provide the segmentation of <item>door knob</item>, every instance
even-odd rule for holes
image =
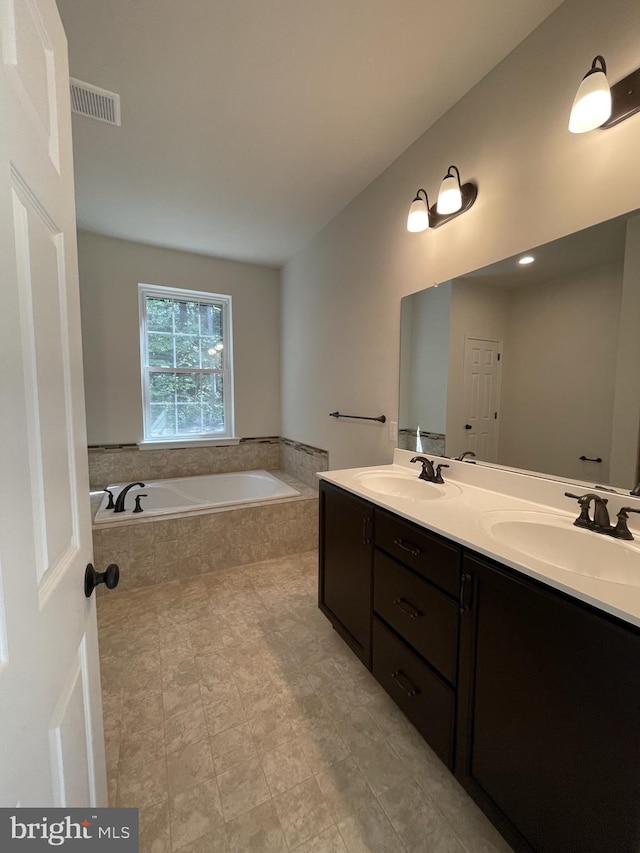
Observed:
[[[96,571],[93,565],[89,563],[86,568],[84,582],[84,589],[85,595],[88,599],[92,595],[93,591],[97,585],[104,583],[108,589],[114,589],[119,584],[119,568],[117,564],[111,564],[107,567],[106,571],[101,573]]]
[[[468,424],[465,424],[464,428],[466,429],[464,430],[470,430],[472,429],[472,425]]]

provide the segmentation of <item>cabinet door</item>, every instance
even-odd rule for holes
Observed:
[[[462,570],[472,578],[473,607],[462,618],[462,633],[456,774],[473,796],[519,850],[533,850],[544,853],[637,853],[640,845],[640,632],[522,577],[466,556]]]
[[[370,668],[372,596],[372,532],[373,510],[372,505],[336,487],[322,482],[320,493],[320,565],[319,606],[362,661]]]

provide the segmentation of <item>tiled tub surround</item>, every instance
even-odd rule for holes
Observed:
[[[117,595],[109,594],[99,599],[98,617],[110,804],[140,808],[141,853],[261,853],[294,850],[304,853],[407,853],[507,853],[510,849],[317,609],[317,555],[314,551]]]
[[[121,575],[118,591],[124,591],[225,569],[308,550],[317,546],[317,491],[283,472],[275,471],[277,476],[300,492],[299,496],[268,502],[187,513],[170,517],[160,516],[105,523],[93,528],[94,564],[102,570],[110,563],[118,563]],[[99,587],[100,594],[104,594],[104,587]]]
[[[420,449],[418,449],[418,437],[417,430],[411,429],[404,429],[399,430],[398,447],[409,451],[435,455],[442,457],[445,452],[445,435],[437,433],[420,432]]]
[[[89,447],[89,472],[91,489],[101,489],[111,483],[130,482],[135,480],[162,479],[260,469],[285,471],[317,490],[316,472],[328,470],[328,455],[325,451],[279,437],[243,438],[238,445],[148,450],[139,450],[136,445]]]

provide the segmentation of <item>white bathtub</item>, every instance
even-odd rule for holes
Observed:
[[[109,497],[106,493],[94,520],[94,524],[124,520],[142,519],[153,516],[271,500],[299,495],[298,491],[264,470],[248,471],[151,481],[147,482],[144,488],[136,487],[130,489],[125,498],[125,511],[118,513],[106,509]],[[121,483],[109,486],[115,501],[125,484]],[[147,495],[141,499],[142,513],[133,513],[137,494]]]

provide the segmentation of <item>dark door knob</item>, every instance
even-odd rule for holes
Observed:
[[[470,430],[472,429],[472,425],[468,424],[465,424],[465,430]]]
[[[91,596],[96,586],[104,582],[108,589],[114,589],[119,584],[119,568],[117,564],[111,564],[107,567],[106,571],[101,573],[96,571],[93,565],[89,563],[86,568],[84,582],[84,591],[87,598]]]

